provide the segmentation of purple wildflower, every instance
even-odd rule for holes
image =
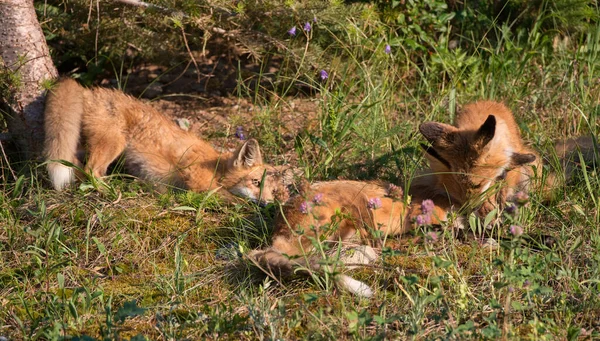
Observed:
[[[427,239],[433,243],[435,243],[437,242],[439,238],[437,233],[432,231],[431,231],[426,234]]]
[[[296,34],[296,30],[297,32],[296,26],[294,26],[288,30],[287,33],[292,36],[295,36]]]
[[[514,200],[517,204],[517,205],[521,206],[526,205],[529,200],[529,196],[526,192],[522,191],[518,191],[514,196]]]
[[[314,196],[313,201],[317,205],[322,203],[323,195],[322,193],[319,193]]]
[[[421,205],[421,209],[424,215],[429,215],[433,214],[434,208],[435,206],[434,202],[430,199],[425,199],[427,200],[423,200]]]
[[[368,200],[368,202],[367,207],[370,209],[374,209],[372,210],[378,209],[382,207],[382,203],[380,198],[376,197]]]
[[[423,215],[418,215],[415,219],[416,224],[420,226],[423,225],[425,225],[425,219]]]
[[[432,216],[428,215],[420,214],[422,215],[418,215],[415,219],[416,224],[419,226],[430,225],[431,223],[431,217]]]
[[[387,190],[388,194],[387,195],[391,198],[396,199],[400,199],[404,196],[403,189],[400,187],[394,184],[389,183]]]
[[[507,205],[504,210],[505,210],[505,212],[511,215],[517,214],[516,213],[518,209],[516,205],[511,203],[512,204]]]
[[[323,81],[328,79],[329,78],[329,74],[325,70],[321,70],[319,74],[320,74],[321,81],[322,79]]]
[[[299,209],[301,213],[306,214],[310,213],[309,212],[309,203],[307,201],[303,201],[305,202],[302,202]]]
[[[522,235],[523,233],[523,228],[517,225],[511,225],[510,228],[510,232],[513,236],[517,237]]]
[[[523,284],[524,287],[528,287],[531,283],[529,280],[525,280]]]
[[[313,17],[313,22],[316,23],[317,23],[317,19],[316,15],[314,16]]]
[[[515,292],[514,291],[514,288],[511,286],[508,287],[508,292],[511,293]]]
[[[386,45],[384,49],[384,51],[386,54],[390,54],[391,52],[391,47],[390,45]]]
[[[305,30],[303,31],[309,32],[311,31],[311,27],[312,28],[310,23],[308,22],[306,22],[303,28]]]
[[[246,138],[243,129],[243,127],[239,126],[236,129],[235,136],[241,140],[245,140]]]

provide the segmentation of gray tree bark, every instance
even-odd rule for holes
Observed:
[[[0,0],[0,67],[4,69],[0,72],[15,72],[18,80],[17,84],[13,84],[8,98],[2,98],[2,104],[8,124],[10,134],[17,144],[23,157],[27,159],[40,159],[43,147],[44,134],[43,125],[43,117],[45,93],[45,89],[41,86],[43,81],[54,79],[59,75],[50,57],[48,47],[35,13],[33,0]]]

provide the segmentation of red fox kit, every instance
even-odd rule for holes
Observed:
[[[233,194],[265,203],[275,199],[286,200],[288,195],[285,183],[289,176],[283,168],[264,164],[258,143],[253,138],[247,141],[233,153],[220,153],[209,144],[193,134],[182,130],[174,123],[152,107],[117,90],[99,88],[87,89],[71,79],[63,79],[48,93],[45,112],[45,145],[44,152],[50,179],[55,189],[60,190],[74,181],[74,169],[56,161],[64,160],[81,167],[81,148],[88,155],[84,169],[96,177],[104,176],[110,163],[123,153],[126,167],[141,178],[168,184],[198,192],[222,188]]]
[[[402,200],[402,189],[397,186],[355,181],[330,181],[314,183],[300,195],[296,196],[285,204],[280,215],[276,218],[271,247],[263,250],[256,250],[250,253],[249,257],[257,262],[269,274],[276,277],[287,277],[302,269],[319,270],[320,266],[310,253],[313,249],[314,243],[344,243],[373,244],[377,242],[375,236],[379,233],[379,238],[403,234],[413,226],[418,215],[428,214],[426,224],[437,224],[446,219],[446,209],[434,205],[430,200],[428,205],[422,204],[418,199],[408,208]],[[366,285],[347,276],[338,274],[335,278],[337,284],[355,294],[368,297],[372,295],[372,290]],[[375,255],[366,255],[372,260]]]
[[[478,213],[485,217],[498,203],[503,204],[517,191],[528,187],[532,176],[541,174],[541,162],[539,156],[522,142],[520,133],[512,113],[504,104],[491,101],[481,101],[467,105],[457,114],[454,126],[436,122],[425,122],[419,128],[421,133],[432,145],[426,148],[426,156],[429,161],[431,169],[430,175],[418,180],[417,187],[424,187],[423,182],[431,182],[427,185],[438,195],[449,196],[458,206],[468,202],[475,207],[480,206]],[[506,183],[497,193],[489,189],[500,181]]]

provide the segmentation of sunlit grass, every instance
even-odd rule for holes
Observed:
[[[273,216],[280,207],[259,208],[251,204],[225,205],[212,195],[176,192],[155,193],[148,184],[117,176],[59,193],[48,189],[42,168],[19,178],[6,166],[0,190],[0,335],[13,339],[66,339],[88,335],[96,339],[274,339],[424,339],[445,338],[573,339],[598,336],[600,304],[600,182],[595,167],[579,170],[572,181],[556,190],[554,202],[544,203],[539,193],[530,193],[531,200],[514,216],[507,215],[490,230],[501,245],[495,249],[485,245],[474,224],[459,234],[443,226],[435,243],[421,239],[428,230],[418,230],[400,238],[388,240],[381,262],[353,273],[377,291],[370,301],[337,290],[328,281],[301,279],[280,283],[261,274],[244,256],[249,250],[269,244]],[[284,63],[308,63],[297,68],[315,73],[280,73],[271,85],[260,88],[240,85],[238,95],[253,100],[255,113],[252,123],[233,116],[233,126],[244,125],[264,146],[263,153],[271,160],[290,160],[310,179],[383,179],[407,187],[416,172],[425,167],[419,147],[418,123],[428,120],[450,123],[461,104],[482,98],[504,101],[514,112],[525,140],[543,152],[559,138],[597,134],[600,92],[599,26],[576,45],[554,50],[537,26],[520,35],[503,26],[492,26],[500,41],[470,41],[477,48],[449,48],[448,37],[438,37],[438,46],[426,46],[428,54],[416,53],[388,28],[365,14],[365,18],[343,22],[329,33],[336,46],[329,51],[311,51],[312,45],[289,40],[294,56],[283,55]],[[317,104],[315,115],[299,125],[291,143],[280,110],[292,100],[309,98]],[[330,65],[311,70],[311,53],[334,53]],[[510,234],[510,225],[521,226],[525,234],[520,238]],[[330,78],[320,79],[319,69],[326,69]],[[391,54],[384,52],[385,44],[391,43]],[[297,88],[310,89],[309,94],[293,90]]]

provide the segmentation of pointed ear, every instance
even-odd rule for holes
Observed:
[[[495,135],[496,125],[496,119],[494,115],[489,115],[486,120],[479,129],[476,134],[475,139],[476,142],[481,144],[481,147],[485,146],[493,139]]]
[[[448,134],[456,130],[456,128],[452,126],[446,124],[435,122],[426,122],[419,125],[419,130],[424,137],[432,144],[435,144],[441,140],[447,138]]]
[[[511,166],[516,167],[531,163],[536,160],[537,156],[531,153],[513,153],[511,157]]]
[[[432,147],[428,146],[424,144],[420,144],[421,147],[428,155],[429,156],[443,164],[445,166],[449,169],[451,169],[451,167],[450,163],[446,160]]]
[[[252,167],[263,163],[262,157],[260,149],[258,142],[254,139],[249,139],[234,153],[233,160],[233,166],[237,168],[242,167]]]

